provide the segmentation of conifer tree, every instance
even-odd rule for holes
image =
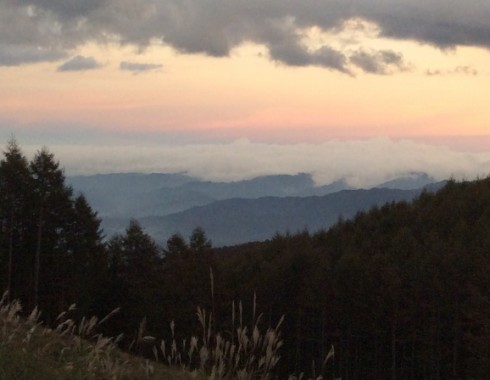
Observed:
[[[176,233],[171,236],[167,241],[166,248],[164,251],[166,257],[170,255],[181,254],[187,251],[189,248],[183,237],[178,233]]]
[[[104,248],[102,231],[100,226],[101,222],[96,213],[91,208],[86,199],[83,195],[79,195],[73,202],[72,217],[67,227],[67,245],[66,258],[69,262],[69,271],[65,274],[71,278],[67,285],[67,292],[69,295],[68,303],[77,303],[80,315],[90,315],[96,312],[95,307],[97,300],[99,291],[104,285],[107,268],[107,259]]]
[[[18,288],[13,293],[14,265],[21,266],[27,263],[14,262],[14,260],[20,261],[21,248],[24,243],[24,232],[26,221],[27,204],[29,199],[29,192],[32,189],[27,159],[23,154],[15,139],[12,138],[8,143],[6,151],[4,153],[4,157],[0,162],[0,219],[2,223],[1,230],[2,241],[1,248],[1,255],[6,263],[5,268],[2,265],[2,275],[6,269],[6,276],[1,278],[7,278],[6,284],[1,284],[10,293],[19,294],[20,290]]]
[[[192,250],[196,252],[202,252],[211,248],[212,247],[212,243],[207,237],[204,230],[200,227],[196,227],[193,231],[189,239],[189,245]]]
[[[156,316],[156,301],[158,297],[160,288],[160,278],[162,262],[159,249],[153,239],[143,231],[139,223],[132,219],[123,236],[114,236],[108,244],[111,264],[111,270],[116,281],[114,285],[120,288],[118,294],[123,289],[125,294],[118,306],[122,307],[122,312],[126,317],[126,325],[134,327],[146,316],[150,321],[152,316]]]
[[[33,181],[35,207],[33,211],[36,222],[35,246],[33,282],[32,301],[33,306],[38,306],[40,299],[40,295],[43,291],[47,298],[56,298],[58,292],[63,285],[63,270],[66,269],[63,254],[67,247],[67,237],[66,230],[69,222],[72,205],[71,197],[72,189],[65,185],[65,179],[63,171],[51,152],[44,148],[36,153],[30,165],[30,170]]]

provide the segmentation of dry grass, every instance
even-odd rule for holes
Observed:
[[[334,346],[332,345],[323,362],[319,371],[320,372],[317,376],[317,370],[313,361],[312,366],[312,377],[308,378],[308,380],[323,380],[325,379],[323,374],[325,370],[325,368],[328,362],[333,359],[335,355]],[[289,380],[301,380],[305,379],[305,377],[304,373],[300,373],[298,376],[294,375],[290,375],[288,379]],[[341,380],[341,378],[331,377],[332,379],[337,380]]]
[[[256,317],[254,312],[252,323],[247,327],[243,321],[242,306],[239,302],[237,311],[233,303],[232,308],[232,331],[227,334],[219,333],[214,333],[212,313],[207,313],[202,308],[197,308],[197,314],[202,330],[200,336],[193,336],[189,341],[184,340],[178,344],[174,338],[169,342],[162,341],[158,349],[154,349],[155,358],[160,359],[171,365],[177,365],[198,378],[211,380],[226,379],[250,380],[255,379],[268,380],[274,378],[273,371],[280,359],[279,350],[283,343],[280,337],[280,329],[283,319],[282,317],[275,328],[269,327],[265,332],[261,332],[259,327],[261,316]],[[172,321],[170,326],[173,337],[175,325]],[[234,320],[236,315],[239,321]]]
[[[28,318],[20,318],[21,306],[18,301],[6,302],[6,295],[0,301],[0,380],[40,380],[67,379],[99,380],[179,379],[190,379],[189,375],[181,371],[174,370],[155,363],[126,354],[116,348],[116,339],[104,337],[94,331],[99,324],[105,322],[106,318],[100,321],[96,318],[84,319],[77,325],[68,317],[70,310],[60,315],[58,319],[58,326],[54,329],[47,328],[39,322],[40,313],[35,309]]]
[[[141,322],[133,348],[152,347],[155,360],[139,358],[120,351],[116,345],[121,336],[114,338],[105,337],[96,332],[98,326],[107,321],[115,311],[101,320],[95,317],[83,319],[77,324],[69,317],[75,306],[58,316],[56,329],[49,329],[39,322],[40,312],[36,309],[26,318],[20,317],[21,306],[18,301],[7,302],[5,294],[0,301],[0,380],[55,380],[138,380],[142,379],[181,380],[189,379],[210,380],[267,380],[278,379],[273,373],[279,361],[282,342],[280,328],[284,318],[280,319],[276,326],[260,330],[262,315],[255,316],[256,303],[254,298],[251,324],[244,323],[242,303],[232,304],[231,330],[225,334],[215,331],[212,314],[198,307],[197,314],[201,328],[200,334],[178,343],[175,338],[175,323],[170,324],[172,338],[170,342],[161,341],[157,342],[155,338],[145,335],[145,320]],[[321,368],[335,355],[332,347]],[[301,373],[298,377],[290,375],[289,380],[300,380],[306,378]],[[323,376],[314,374],[309,380],[322,380]]]

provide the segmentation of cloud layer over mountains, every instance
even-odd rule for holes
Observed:
[[[393,140],[386,138],[373,138],[364,140],[350,141],[333,140],[318,144],[280,144],[251,142],[245,139],[227,143],[161,144],[75,146],[71,145],[50,145],[49,147],[65,168],[68,175],[83,174],[129,172],[149,172],[171,173],[184,172],[199,178],[216,181],[230,181],[253,178],[264,175],[310,173],[317,184],[322,185],[343,179],[353,187],[370,187],[383,182],[415,172],[423,172],[438,180],[443,180],[452,176],[458,179],[472,179],[478,176],[487,177],[490,173],[490,152],[458,152],[443,146],[434,146],[407,140]],[[40,146],[23,146],[29,156]]]
[[[308,43],[307,32],[313,28],[330,35],[338,34],[355,20],[353,27],[363,29],[367,22],[374,26],[376,36],[405,40],[413,40],[445,49],[460,46],[490,47],[490,2],[475,0],[460,1],[454,0],[409,1],[389,0],[310,0],[296,1],[274,0],[63,0],[0,0],[0,65],[14,65],[67,58],[75,53],[74,49],[89,42],[113,42],[144,47],[155,41],[169,45],[180,52],[197,53],[220,57],[229,55],[232,49],[248,41],[266,46],[271,59],[286,65],[301,66],[314,65],[349,73],[353,66],[370,73],[382,73],[405,68],[404,56],[395,49],[376,50],[353,47],[349,41],[333,44],[328,38],[314,44]]]

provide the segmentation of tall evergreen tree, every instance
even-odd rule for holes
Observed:
[[[0,283],[1,287],[6,289],[12,295],[18,296],[22,293],[21,289],[13,289],[14,275],[14,267],[26,267],[25,257],[20,257],[24,250],[22,246],[25,242],[26,215],[28,211],[28,202],[30,197],[29,193],[32,189],[28,163],[16,141],[12,138],[8,143],[6,151],[4,153],[4,157],[0,162],[0,199],[1,241],[0,256],[2,279],[6,277],[6,283]]]
[[[105,285],[105,277],[107,274],[107,259],[104,248],[102,231],[100,225],[101,221],[92,209],[83,195],[79,195],[73,202],[72,216],[66,228],[67,240],[66,260],[68,261],[68,270],[64,275],[70,279],[66,284],[66,293],[67,299],[65,303],[77,303],[80,315],[90,315],[97,312],[96,306],[100,289]]]
[[[53,312],[58,312],[58,306],[54,306],[53,302],[58,299],[58,293],[63,287],[63,271],[66,270],[67,228],[70,219],[72,204],[71,198],[73,189],[65,185],[65,179],[63,171],[51,152],[44,148],[36,153],[30,165],[30,170],[33,181],[35,206],[33,213],[36,223],[34,267],[32,298],[32,305],[37,306],[40,302],[40,296],[43,295],[46,303],[55,308]],[[43,308],[47,310],[47,305]]]
[[[126,230],[124,235],[113,237],[108,244],[111,272],[114,280],[113,285],[117,287],[114,291],[124,296],[119,299],[119,304],[113,306],[122,308],[122,316],[125,320],[125,325],[135,327],[141,322],[142,318],[147,317],[150,325],[157,318],[158,300],[160,289],[162,260],[159,248],[151,237],[144,232],[137,221],[132,220]]]

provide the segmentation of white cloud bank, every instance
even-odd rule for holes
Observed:
[[[48,147],[65,168],[68,175],[119,172],[186,172],[191,175],[210,180],[229,181],[252,178],[260,175],[311,173],[318,184],[327,184],[340,179],[346,179],[348,183],[356,187],[368,187],[413,172],[425,172],[439,181],[451,177],[458,179],[472,179],[478,176],[485,177],[490,174],[490,151],[482,152],[468,152],[454,151],[447,147],[429,145],[409,140],[394,140],[386,138],[374,138],[365,140],[349,141],[334,140],[318,144],[284,144],[256,143],[243,139],[228,143],[164,145],[101,145],[97,146],[65,145],[52,145]],[[40,146],[22,146],[27,155],[31,155]]]

